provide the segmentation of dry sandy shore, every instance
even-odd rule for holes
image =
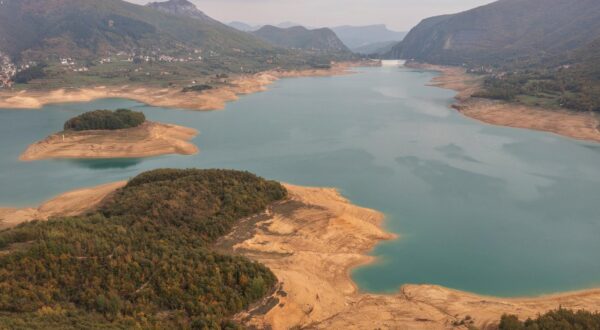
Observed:
[[[19,159],[23,161],[30,161],[46,159],[87,158],[133,158],[148,157],[167,154],[181,154],[188,155],[198,153],[198,148],[189,141],[198,134],[197,130],[180,126],[147,121],[138,127],[118,130],[103,130],[56,133],[44,139],[29,146]]]
[[[567,110],[547,109],[506,102],[470,97],[481,88],[482,78],[467,74],[464,69],[456,67],[448,67],[428,64],[412,63],[408,66],[418,68],[439,71],[442,75],[433,79],[430,85],[454,90],[458,92],[456,98],[460,102],[452,106],[464,115],[489,124],[545,131],[576,139],[600,142],[599,119],[591,113],[577,112]]]
[[[468,315],[474,320],[474,324],[482,329],[493,327],[504,313],[516,314],[523,318],[535,316],[539,313],[560,307],[597,311],[600,307],[600,290],[593,290],[534,298],[508,299],[485,297],[431,285],[406,285],[395,295],[364,294],[358,291],[348,274],[351,268],[374,261],[367,254],[377,242],[395,238],[381,229],[383,215],[375,211],[352,205],[333,189],[287,186],[291,199],[272,206],[265,214],[246,220],[231,234],[220,242],[221,248],[235,251],[265,264],[275,273],[280,281],[279,287],[274,294],[248,312],[238,315],[237,319],[248,326],[254,326],[260,329],[289,329],[294,327],[312,329],[461,329],[465,326],[453,326]]]
[[[198,93],[193,92],[183,93],[180,88],[158,88],[126,86],[112,87],[102,86],[86,88],[61,89],[49,91],[21,91],[17,93],[9,91],[0,92],[0,108],[25,109],[38,109],[47,104],[74,102],[85,102],[105,98],[122,98],[129,99],[153,106],[197,110],[216,110],[223,109],[227,102],[235,101],[242,95],[265,91],[269,85],[281,78],[330,76],[347,74],[350,67],[357,64],[353,63],[341,63],[334,65],[329,69],[316,69],[289,71],[272,70],[256,74],[236,77],[229,83],[220,87]]]
[[[560,307],[597,311],[600,307],[600,290],[591,290],[536,298],[506,299],[480,296],[431,285],[406,285],[395,295],[361,294],[349,276],[349,269],[374,261],[367,253],[382,240],[396,239],[381,228],[383,217],[382,213],[352,205],[334,189],[301,187],[286,185],[290,195],[287,200],[273,205],[263,214],[242,220],[232,233],[218,242],[218,249],[242,254],[267,265],[279,279],[278,287],[273,294],[247,312],[237,315],[236,319],[246,325],[264,329],[289,329],[294,327],[312,329],[464,329],[467,327],[452,325],[470,315],[480,329],[491,329],[504,313],[517,314],[524,319]],[[124,186],[124,181],[70,192],[51,200],[36,208],[20,209],[0,209],[0,229],[8,228],[28,220],[80,214],[91,210],[114,191]]]
[[[92,209],[106,197],[118,189],[124,186],[127,182],[118,182],[72,191],[58,196],[44,203],[38,207],[24,208],[19,209],[13,208],[0,208],[0,229],[4,229],[13,227],[23,222],[34,220],[46,220],[51,217],[60,216],[73,216],[81,214]]]

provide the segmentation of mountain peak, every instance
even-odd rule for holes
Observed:
[[[195,4],[187,0],[169,0],[162,2],[152,2],[147,4],[148,7],[161,11],[176,15],[192,17],[193,18],[203,20],[213,20],[197,8]]]

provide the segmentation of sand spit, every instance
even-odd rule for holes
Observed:
[[[72,131],[62,132],[51,135],[43,140],[30,145],[20,157],[21,161],[32,161],[46,159],[60,159],[75,158],[79,159],[90,158],[135,158],[148,157],[169,154],[177,154],[190,155],[198,152],[198,148],[189,141],[198,134],[197,130],[180,126],[147,121],[138,127],[118,130]]]
[[[459,102],[452,107],[466,116],[489,124],[536,130],[549,132],[576,139],[600,142],[599,118],[590,113],[570,111],[565,109],[547,109],[519,104],[472,97],[481,87],[483,77],[467,74],[464,68],[415,63],[410,63],[409,67],[439,71],[442,75],[433,79],[430,85],[454,90],[458,92],[456,97]]]
[[[0,108],[23,109],[38,109],[47,104],[75,102],[87,102],[104,98],[120,98],[129,99],[153,106],[194,110],[219,110],[224,108],[227,102],[235,101],[242,95],[265,91],[269,85],[281,78],[306,77],[321,77],[347,74],[351,66],[361,65],[361,63],[337,63],[330,69],[314,69],[289,71],[277,70],[267,71],[251,75],[246,75],[235,77],[228,83],[212,89],[201,92],[193,92],[183,93],[180,88],[163,88],[132,86],[123,86],[113,87],[101,86],[86,88],[61,89],[49,91],[21,91],[17,93],[8,91],[0,92]]]
[[[381,229],[382,214],[350,204],[333,189],[288,186],[289,200],[272,206],[265,214],[246,220],[239,225],[235,231],[220,242],[221,248],[232,250],[265,264],[277,275],[280,283],[275,293],[250,310],[237,315],[236,319],[247,326],[262,329],[288,329],[292,328],[329,329],[467,329],[458,324],[468,316],[474,320],[474,325],[484,329],[492,327],[504,313],[516,314],[522,317],[533,317],[540,313],[562,306],[566,308],[598,310],[600,303],[600,289],[537,298],[507,299],[480,296],[431,285],[406,285],[395,295],[366,294],[359,292],[349,275],[350,269],[373,261],[367,254],[377,242],[395,238]]]
[[[33,220],[46,220],[49,218],[59,216],[75,216],[94,209],[99,203],[116,190],[122,187],[127,183],[123,181],[98,186],[90,188],[86,188],[65,193],[50,200],[38,207],[15,209],[17,208],[0,208],[0,229],[4,229],[16,226],[21,223]]]

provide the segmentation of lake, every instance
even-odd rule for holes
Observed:
[[[379,258],[377,263],[354,270],[352,275],[362,290],[372,292],[394,292],[403,284],[436,284],[477,293],[504,296],[534,295],[600,286],[600,151],[600,145],[560,137],[546,133],[486,125],[464,117],[450,108],[454,92],[425,85],[436,73],[395,67],[357,69],[359,74],[335,77],[286,79],[273,84],[269,91],[245,96],[222,111],[200,112],[151,107],[129,100],[107,99],[85,103],[48,105],[41,110],[0,110],[0,206],[32,206],[65,191],[130,178],[143,171],[158,168],[226,168],[247,170],[268,178],[295,184],[336,187],[354,203],[386,213],[386,229],[399,235],[399,239],[378,245],[372,254]],[[193,156],[166,156],[144,159],[97,160],[55,160],[26,163],[17,161],[19,154],[30,144],[60,129],[67,119],[88,110],[127,108],[145,112],[148,119],[196,128],[202,133],[194,140],[202,152]]]

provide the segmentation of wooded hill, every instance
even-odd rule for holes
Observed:
[[[332,30],[328,28],[323,28],[311,30],[301,26],[297,26],[288,28],[281,28],[270,25],[266,25],[258,30],[250,33],[276,46],[291,49],[297,49],[319,51],[329,53],[346,53],[350,55],[350,51]]]
[[[235,328],[228,318],[266,295],[274,286],[276,278],[266,267],[242,257],[221,254],[212,250],[212,245],[217,238],[228,233],[237,220],[263,211],[268,204],[286,197],[286,191],[279,183],[265,180],[245,172],[218,170],[167,170],[150,171],[136,177],[102,204],[98,211],[84,216],[30,222],[0,233],[0,328],[15,329],[149,328],[164,329],[204,329]]]
[[[140,112],[135,112],[128,109],[119,109],[115,111],[107,110],[97,110],[84,113],[76,117],[69,119],[64,125],[64,130],[84,131],[87,130],[113,130],[131,128],[139,126],[144,123],[146,119],[144,113]]]

